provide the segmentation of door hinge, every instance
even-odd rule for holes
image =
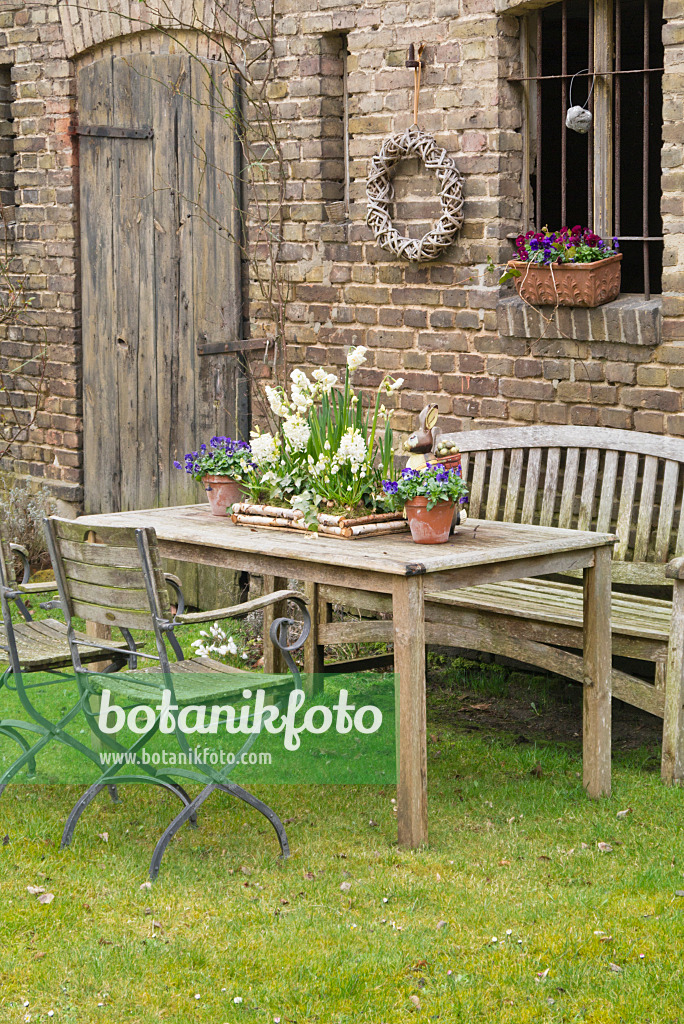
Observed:
[[[88,137],[103,138],[144,139],[148,139],[154,137],[154,132],[152,127],[133,128],[102,125],[91,126],[85,125],[80,125],[70,130],[71,134]]]

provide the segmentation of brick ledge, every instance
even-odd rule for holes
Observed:
[[[547,339],[568,338],[579,341],[601,341],[651,347],[661,344],[662,328],[662,300],[660,295],[646,301],[642,295],[624,294],[612,302],[590,309],[575,307],[559,307],[555,312],[552,306],[541,307],[544,317],[554,316],[554,324],[548,325],[540,315],[516,295],[500,299],[497,303],[498,331],[503,337],[538,338],[543,335]]]

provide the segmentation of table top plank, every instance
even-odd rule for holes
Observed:
[[[609,534],[468,519],[444,545],[416,545],[407,533],[352,540],[285,530],[269,529],[235,525],[227,518],[213,516],[205,504],[82,516],[78,520],[85,525],[153,527],[161,541],[275,557],[406,577],[493,563],[596,548],[614,544],[615,537]]]

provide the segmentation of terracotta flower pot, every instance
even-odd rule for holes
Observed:
[[[521,277],[514,278],[516,290],[520,296],[532,305],[556,305],[580,307],[594,307],[616,299],[620,290],[622,252],[604,259],[589,263],[552,264],[553,272],[549,266],[514,260],[509,261],[508,265],[521,271]]]
[[[443,501],[436,503],[429,511],[427,507],[428,499],[423,495],[406,501],[405,507],[412,538],[415,543],[428,544],[446,543],[450,536],[454,514],[455,503],[451,501]]]
[[[231,513],[225,511],[236,502],[242,501],[245,494],[245,491],[242,484],[230,477],[213,475],[205,475],[202,479],[208,498],[213,515],[225,517]]]

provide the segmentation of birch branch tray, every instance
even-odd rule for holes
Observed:
[[[392,533],[408,532],[408,524],[401,511],[390,513],[380,513],[354,518],[342,515],[318,514],[318,532],[323,535],[334,536],[350,540],[368,537],[376,537]],[[260,528],[297,530],[301,532],[309,531],[302,511],[265,505],[242,503],[237,503],[232,506],[231,520],[234,524]]]

